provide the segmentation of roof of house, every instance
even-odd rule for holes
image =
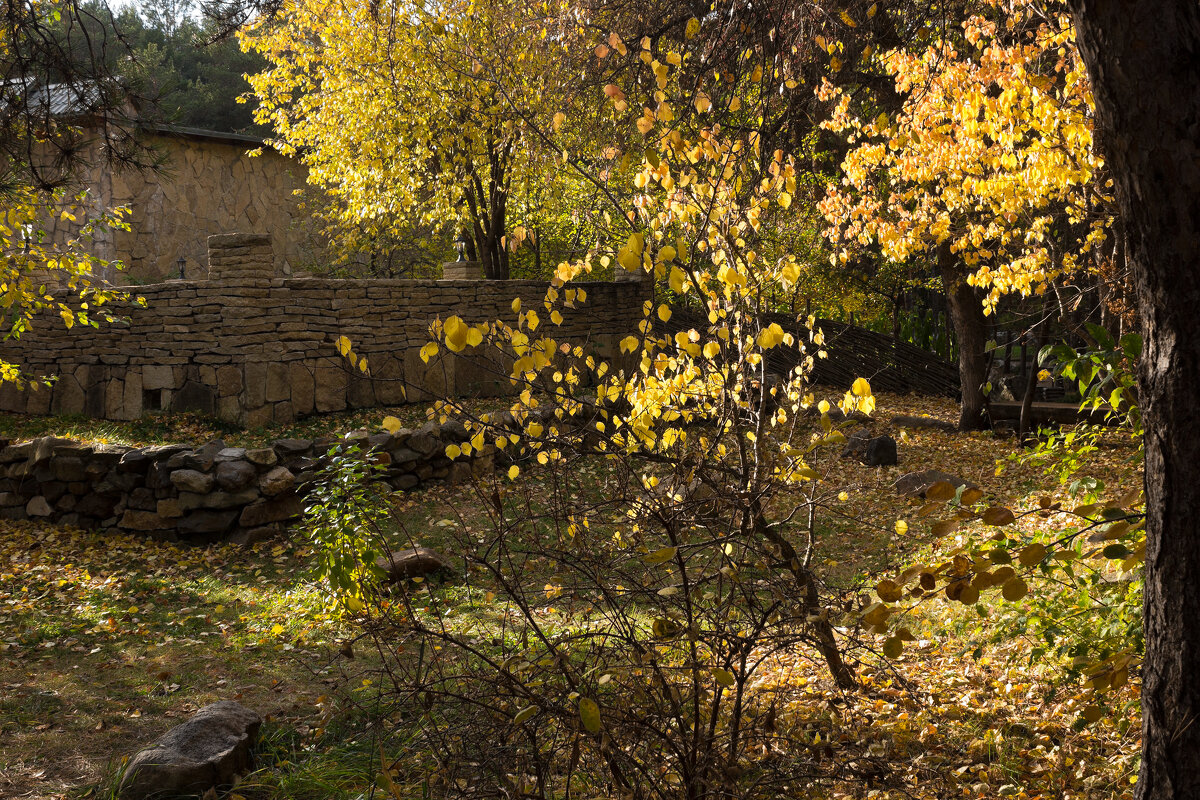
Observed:
[[[147,130],[156,134],[221,142],[232,144],[247,144],[257,146],[270,146],[269,142],[261,137],[247,134],[224,132],[192,127],[155,123],[143,123],[143,127]]]
[[[31,85],[31,82],[6,84],[25,94],[25,103],[53,117],[87,117],[104,113],[103,102],[99,89],[96,85],[80,85],[61,83]],[[270,146],[268,141],[259,136],[162,123],[144,121],[135,121],[136,127],[154,134],[211,141],[237,145]]]

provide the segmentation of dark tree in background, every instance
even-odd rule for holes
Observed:
[[[1072,0],[1079,43],[1093,84],[1101,146],[1114,176],[1118,198],[1128,234],[1145,342],[1141,365],[1140,391],[1145,427],[1145,485],[1148,518],[1144,618],[1146,648],[1143,672],[1143,761],[1136,795],[1143,800],[1192,800],[1200,796],[1200,517],[1200,429],[1195,425],[1200,384],[1200,335],[1195,314],[1200,305],[1200,4],[1194,0]]]
[[[124,52],[107,51],[105,64],[139,95],[139,115],[148,121],[229,132],[265,133],[253,120],[253,103],[238,103],[236,99],[250,89],[243,75],[260,72],[266,64],[258,53],[243,53],[233,37],[218,37],[218,24],[199,14],[189,0],[155,0],[135,8],[126,6],[112,13],[101,1],[84,6],[90,31],[99,38],[121,41],[125,46]]]

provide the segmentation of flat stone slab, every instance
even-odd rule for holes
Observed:
[[[376,563],[378,567],[386,573],[388,582],[399,582],[407,579],[437,575],[449,576],[455,573],[454,566],[450,560],[439,552],[426,547],[416,547],[391,551],[378,558]]]
[[[200,795],[213,788],[232,785],[236,777],[246,774],[254,768],[252,748],[262,720],[258,714],[234,701],[221,701],[201,708],[188,720],[168,731],[133,757],[127,767],[120,791],[120,800],[142,800]]]
[[[896,427],[911,428],[923,428],[943,431],[949,433],[958,433],[958,427],[956,423],[932,417],[901,415],[891,417],[890,424]]]
[[[929,488],[939,482],[947,482],[955,487],[980,488],[973,482],[952,474],[933,469],[923,471],[907,473],[896,480],[893,486],[897,493],[906,496],[917,496],[924,497]]]

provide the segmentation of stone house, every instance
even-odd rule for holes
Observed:
[[[268,234],[275,245],[275,274],[287,275],[321,261],[323,249],[297,192],[305,186],[306,167],[266,146],[263,140],[252,136],[165,125],[147,125],[146,142],[164,158],[160,171],[114,170],[98,158],[89,158],[79,182],[89,189],[96,208],[128,207],[129,230],[106,232],[94,242],[94,252],[104,260],[124,262],[125,268],[106,277],[118,284],[152,284],[179,276],[179,258],[184,259],[184,273],[188,279],[204,279],[207,271],[207,237],[250,228]],[[72,224],[58,221],[52,227]]]

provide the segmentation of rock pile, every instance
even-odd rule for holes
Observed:
[[[432,481],[458,483],[493,470],[494,458],[489,447],[453,461],[444,454],[448,444],[459,444],[467,438],[464,426],[453,421],[444,426],[431,422],[417,429],[370,435],[362,431],[340,439],[319,440],[283,439],[259,449],[228,447],[220,440],[195,448],[179,445],[140,448],[103,444],[89,444],[50,436],[14,445],[0,439],[0,518],[41,519],[54,523],[146,533],[157,538],[201,544],[228,538],[248,544],[279,532],[284,524],[302,514],[304,489],[317,476],[327,452],[355,447],[384,467],[383,478],[396,489],[412,490]]]

